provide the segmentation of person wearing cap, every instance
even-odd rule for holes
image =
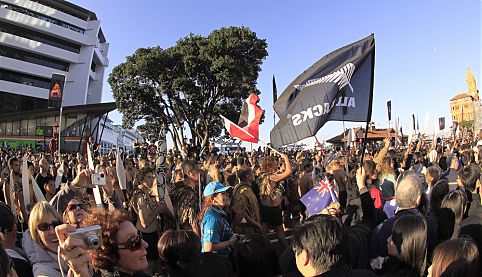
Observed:
[[[218,182],[210,182],[205,188],[203,193],[204,201],[203,209],[200,215],[201,222],[201,234],[202,252],[215,252],[227,258],[230,254],[230,247],[234,246],[238,239],[238,235],[235,235],[228,221],[227,216],[223,208],[230,206],[230,200],[226,191],[231,188],[228,186],[224,186]]]

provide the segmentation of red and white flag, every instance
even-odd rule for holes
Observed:
[[[242,128],[223,116],[221,115],[220,114],[221,117],[224,121],[224,126],[229,133],[231,137],[236,138],[237,138],[244,141],[256,143],[258,142],[258,138],[253,136],[252,134],[248,133],[248,131]]]
[[[259,136],[259,128],[260,120],[264,112],[257,104],[259,97],[255,93],[251,93],[243,105],[238,123],[237,125],[232,122],[223,116],[222,116],[226,130],[230,133],[231,137],[235,137],[240,139],[244,141],[257,143]]]
[[[238,126],[245,130],[254,137],[257,138],[259,137],[259,126],[261,118],[264,112],[257,104],[260,99],[255,93],[251,93],[244,103],[241,112],[238,122]]]

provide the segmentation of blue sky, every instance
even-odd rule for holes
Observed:
[[[268,42],[268,56],[264,62],[258,81],[258,89],[262,91],[260,105],[266,112],[266,119],[261,129],[260,138],[269,142],[269,132],[273,126],[271,75],[275,74],[279,94],[300,73],[324,55],[338,48],[374,33],[376,41],[375,87],[372,119],[378,127],[387,127],[386,101],[391,100],[393,117],[399,116],[406,129],[412,113],[419,114],[421,126],[428,110],[432,118],[444,116],[450,125],[449,99],[458,93],[468,90],[465,81],[466,64],[472,69],[480,88],[481,84],[481,0],[417,0],[395,1],[372,0],[326,1],[178,1],[153,1],[75,0],[71,2],[95,12],[101,21],[101,26],[110,45],[109,53],[110,65],[106,73],[103,94],[103,102],[113,101],[111,90],[106,80],[113,67],[122,62],[138,48],[160,45],[163,49],[173,46],[178,39],[191,33],[205,35],[223,26],[247,26]],[[318,138],[327,139],[342,132],[342,122],[328,122],[318,133]],[[117,122],[121,121],[121,114],[114,114],[110,117]],[[360,123],[345,123],[346,127],[360,126]]]

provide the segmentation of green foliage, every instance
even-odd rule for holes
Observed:
[[[466,129],[472,130],[474,126],[474,120],[470,120],[466,121],[461,121],[460,124],[461,128]]]
[[[267,44],[265,40],[257,38],[256,33],[245,27],[227,27],[214,31],[206,37],[191,34],[177,41],[176,45],[167,49],[156,47],[139,49],[123,63],[115,67],[107,80],[111,86],[118,109],[123,115],[123,126],[130,127],[142,119],[151,124],[165,124],[168,128],[178,144],[182,139],[185,126],[197,144],[204,147],[210,138],[220,135],[222,128],[219,113],[236,122],[241,109],[242,102],[256,86],[261,64],[268,54],[266,50]]]

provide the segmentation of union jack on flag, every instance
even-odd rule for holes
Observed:
[[[322,180],[318,184],[314,186],[311,190],[301,197],[300,200],[306,207],[309,214],[308,216],[315,215],[317,214],[329,206],[331,202],[337,202],[338,200],[328,181]]]

